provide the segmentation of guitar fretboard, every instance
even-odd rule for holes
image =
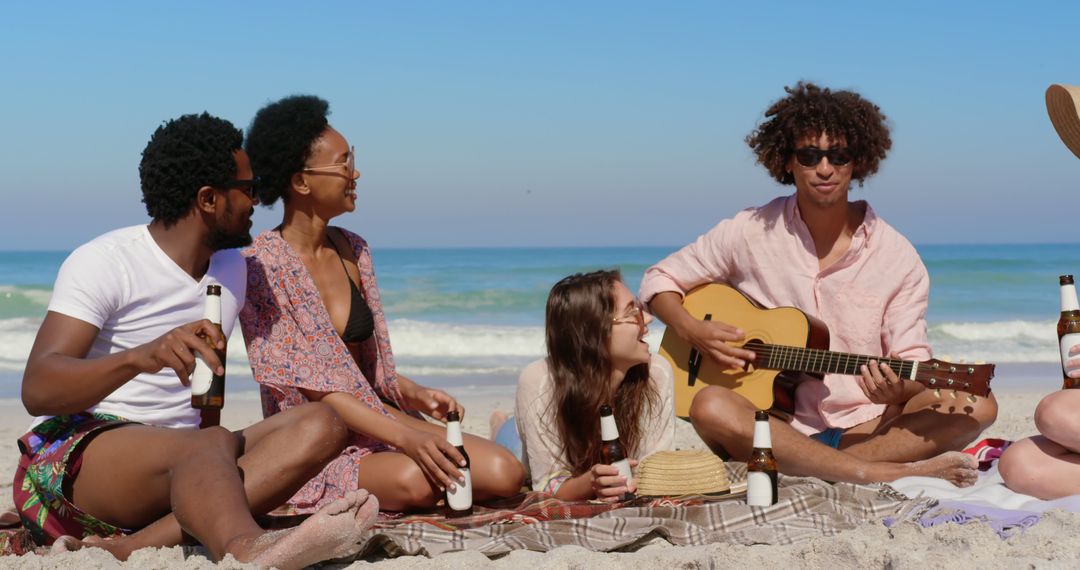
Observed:
[[[915,368],[918,362],[829,351],[825,350],[788,346],[767,344],[758,342],[749,342],[743,346],[757,355],[755,366],[768,369],[820,373],[829,373],[851,375],[861,375],[860,367],[874,360],[886,364],[902,379],[914,379]]]

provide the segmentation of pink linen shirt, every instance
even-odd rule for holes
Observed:
[[[738,289],[764,307],[793,306],[823,321],[830,329],[830,350],[874,356],[897,354],[900,358],[921,361],[931,357],[925,318],[929,292],[929,276],[914,247],[902,235],[876,215],[866,202],[864,220],[854,233],[847,253],[821,272],[813,239],[798,210],[796,198],[792,195],[775,199],[762,207],[747,209],[720,223],[700,238],[646,270],[639,295],[646,304],[658,293],[673,291],[681,294],[708,282],[724,282]],[[796,411],[792,426],[809,435],[831,427],[847,429],[882,415],[886,406],[870,403],[852,376],[828,374],[822,382],[801,382],[796,394]]]

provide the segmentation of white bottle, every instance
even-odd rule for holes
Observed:
[[[753,439],[753,449],[750,458],[747,463],[747,504],[751,506],[770,506],[776,503],[778,499],[778,473],[776,463],[772,453],[771,434],[768,411],[760,410],[755,413],[755,423]]]
[[[449,514],[453,516],[462,516],[471,514],[473,502],[470,464],[470,460],[464,448],[459,414],[455,411],[450,411],[447,416],[447,439],[450,444],[455,446],[465,461],[465,466],[458,466],[465,482],[457,482],[453,490],[448,487],[446,491],[446,497]]]
[[[200,409],[221,410],[224,403],[224,374],[220,375],[214,373],[206,363],[200,354],[196,352],[195,357],[196,361],[194,370],[190,378],[191,404],[193,408]],[[221,286],[217,284],[209,284],[207,288],[204,310],[204,318],[210,321],[221,333]],[[207,344],[214,350],[224,366],[225,362],[225,350],[219,350],[207,340]]]

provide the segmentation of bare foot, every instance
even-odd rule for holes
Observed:
[[[19,513],[13,508],[10,508],[0,512],[0,529],[13,528],[19,526],[21,521]]]
[[[932,458],[905,464],[908,471],[908,475],[919,476],[935,477],[944,479],[959,487],[969,487],[977,481],[978,475],[978,462],[973,456],[959,452],[947,452]]]
[[[79,550],[88,545],[72,536],[68,535],[63,535],[58,537],[49,548],[49,554],[56,554],[66,552],[73,552]]]
[[[274,567],[283,570],[298,569],[323,561],[347,556],[357,553],[361,548],[360,538],[365,531],[372,526],[378,514],[378,499],[362,489],[351,492],[323,508],[295,528],[267,533],[256,540],[251,551],[255,555],[249,559],[262,567]]]
[[[100,548],[107,551],[116,559],[122,561],[126,561],[138,546],[134,544],[129,534],[120,536],[106,538],[97,536],[88,537],[82,540],[80,547],[93,547]]]
[[[494,410],[491,414],[489,420],[489,439],[494,440],[503,425],[509,419],[510,415],[509,413],[501,410]]]

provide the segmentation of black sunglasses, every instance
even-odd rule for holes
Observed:
[[[256,195],[258,186],[261,181],[260,177],[256,176],[251,179],[236,179],[228,180],[214,186],[223,189],[237,189],[244,190],[250,197],[254,197]]]
[[[851,154],[846,147],[836,147],[824,150],[811,147],[795,148],[794,154],[799,164],[805,167],[813,167],[819,164],[822,157],[827,157],[830,164],[834,166],[842,166],[848,164],[852,159]]]

